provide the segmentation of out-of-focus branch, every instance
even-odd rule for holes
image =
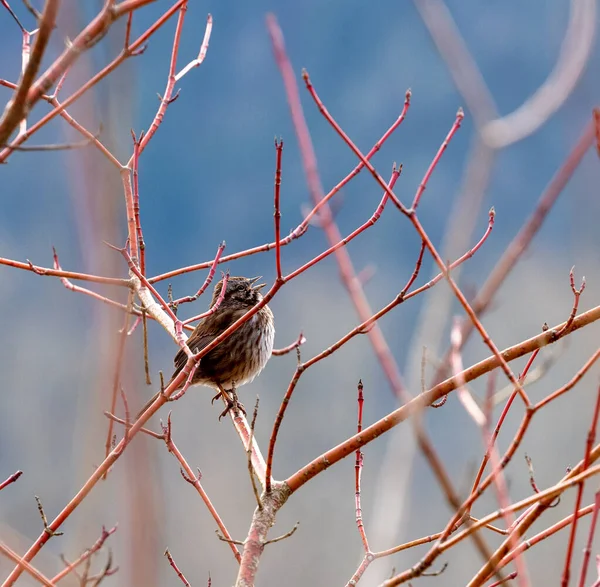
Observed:
[[[596,0],[571,0],[570,19],[558,59],[552,72],[542,86],[523,104],[513,112],[499,119],[490,122],[482,129],[482,136],[487,143],[496,148],[505,147],[526,137],[534,132],[544,124],[548,118],[562,106],[575,87],[588,62],[595,37],[596,21]]]

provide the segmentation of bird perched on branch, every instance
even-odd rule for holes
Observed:
[[[192,378],[191,384],[208,386],[220,390],[213,400],[223,396],[227,401],[227,407],[220,417],[224,416],[230,409],[243,411],[243,407],[237,400],[236,388],[252,381],[262,370],[271,356],[274,340],[274,317],[269,307],[265,305],[228,337],[201,358]],[[198,353],[264,298],[260,291],[266,284],[255,284],[261,278],[229,277],[227,281],[224,295],[217,309],[198,324],[187,341],[188,346],[193,353]],[[175,370],[170,381],[174,379],[184,367],[187,361],[186,353],[181,348],[174,358]],[[214,307],[221,294],[224,280],[220,280],[215,286],[210,307]],[[152,404],[161,392],[158,392],[144,407],[140,414]],[[184,380],[177,389],[181,389],[186,384]]]

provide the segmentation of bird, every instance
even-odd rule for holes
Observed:
[[[231,410],[245,412],[242,404],[237,401],[237,388],[252,381],[264,368],[272,353],[275,332],[273,312],[266,304],[255,314],[228,337],[201,358],[191,380],[191,385],[203,385],[219,390],[212,401],[222,396],[227,402],[227,409],[219,416],[219,420]],[[215,311],[207,316],[197,325],[187,341],[188,348],[195,354],[202,350],[230,326],[264,298],[260,291],[267,283],[256,284],[260,277],[249,278],[243,277],[229,277],[226,282],[226,288],[222,299]],[[174,359],[175,369],[169,383],[173,381],[185,366],[188,358],[184,350],[180,349]],[[225,279],[221,279],[214,287],[210,308],[214,307],[220,297]],[[161,390],[144,406],[138,417],[157,399]],[[181,389],[186,384],[184,380],[177,389]]]

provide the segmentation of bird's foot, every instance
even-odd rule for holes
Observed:
[[[212,399],[211,403],[215,403],[213,402],[220,397],[223,397],[227,404],[225,410],[221,413],[219,417],[219,421],[225,416],[232,410],[235,416],[239,416],[240,412],[246,417],[246,411],[243,404],[239,402],[237,394],[234,386],[232,389],[227,391],[223,389],[218,392]]]

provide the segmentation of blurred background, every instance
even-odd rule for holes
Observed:
[[[215,23],[206,61],[176,84],[182,90],[140,160],[141,215],[149,276],[211,259],[223,239],[228,254],[273,240],[274,136],[283,137],[282,234],[298,226],[311,201],[281,79],[273,57],[264,17],[272,10],[279,20],[296,75],[305,67],[331,114],[365,153],[400,114],[406,89],[412,89],[412,104],[405,122],[372,161],[386,179],[395,160],[405,167],[394,191],[407,205],[462,105],[466,119],[428,184],[419,208],[421,221],[444,258],[454,259],[473,245],[485,231],[490,206],[497,210],[494,231],[482,249],[455,274],[464,292],[474,295],[533,210],[543,190],[581,136],[599,99],[596,3],[592,0],[481,3],[470,0],[382,2],[190,2],[181,42],[177,71],[198,55],[208,12]],[[2,399],[0,414],[0,479],[21,468],[25,475],[0,495],[0,537],[16,551],[23,554],[42,529],[33,495],[40,496],[49,520],[55,517],[103,459],[114,365],[123,315],[91,298],[67,291],[58,279],[0,267],[0,300]],[[100,535],[101,525],[120,527],[108,541],[120,570],[105,585],[179,585],[179,580],[162,555],[167,546],[192,585],[232,585],[237,568],[228,546],[216,539],[212,518],[161,442],[139,434],[104,483],[99,484],[33,562],[50,577],[62,568],[59,553],[73,560]],[[102,240],[121,245],[126,237],[124,199],[118,171],[93,146],[72,152],[14,153],[1,171],[0,256],[51,267],[54,245],[64,269],[126,278],[127,266]],[[501,287],[483,323],[500,349],[514,344],[568,318],[573,303],[567,275],[572,266],[588,280],[580,311],[598,304],[599,262],[600,167],[596,151],[590,148],[530,246]],[[266,548],[256,585],[345,585],[363,557],[354,519],[354,457],[321,474],[290,499],[279,515],[273,537],[301,522],[294,537]],[[356,431],[356,383],[363,378],[366,426],[398,406],[366,337],[358,337],[303,375],[280,432],[273,475],[280,480]],[[425,460],[414,447],[410,426],[402,426],[364,448],[363,513],[372,549],[379,550],[441,530],[452,513]],[[201,468],[204,486],[234,538],[245,538],[255,504],[240,443],[230,423],[216,421],[220,408],[210,406],[208,389],[196,388],[172,405],[173,438],[191,465]],[[145,53],[128,61],[68,110],[126,163],[132,151],[130,131],[148,129],[166,84],[176,17],[150,39]],[[523,452],[532,457],[539,487],[551,486],[582,458],[598,381],[597,367],[573,390],[537,416],[506,474],[513,501],[531,493]],[[284,347],[304,331],[303,360],[333,344],[359,322],[332,256],[285,287],[271,304],[276,320],[276,347]],[[462,311],[443,282],[426,295],[413,298],[379,322],[411,394],[419,393],[422,347],[428,346],[429,374],[448,346],[452,317]],[[379,222],[347,247],[356,270],[372,274],[364,289],[374,312],[394,298],[412,273],[420,243],[408,221],[389,205]],[[484,451],[480,432],[453,395],[442,409],[426,412],[426,427],[460,495],[466,497]],[[135,409],[158,390],[158,370],[170,371],[176,348],[168,334],[149,322],[151,387],[144,383],[140,327],[128,340],[123,385]],[[265,453],[274,417],[295,367],[295,354],[273,358],[260,378],[240,391],[248,408],[261,396],[256,436]],[[302,86],[301,96],[326,192],[355,167],[357,160],[323,118]],[[535,402],[569,380],[598,345],[598,326],[594,324],[541,354],[540,363],[554,355],[551,372],[528,389]],[[364,171],[331,202],[342,234],[348,234],[373,214],[382,193]],[[116,56],[123,46],[125,18],[72,69],[60,94],[65,98]],[[532,585],[558,584],[568,532],[562,531],[526,553]],[[49,64],[101,8],[101,3],[65,1],[44,65]],[[481,567],[481,559],[468,541],[441,559],[450,563],[442,576],[418,579],[418,585],[463,585]],[[20,71],[21,32],[4,8],[0,13],[1,78],[16,82]],[[317,225],[281,251],[285,273],[293,270],[329,246]],[[419,561],[427,545],[373,563],[360,585],[371,586]],[[276,275],[273,251],[220,266],[236,275],[263,275],[270,284]],[[29,145],[74,141],[80,138],[59,118],[34,136]],[[133,18],[133,40],[167,9],[163,1],[144,8]],[[207,274],[198,271],[171,280],[175,297],[195,293]],[[530,535],[573,512],[573,492],[538,521]],[[490,355],[480,338],[473,336],[462,355],[466,366]],[[505,449],[522,417],[522,405],[515,404],[498,444]],[[572,568],[578,571],[589,519],[582,519]],[[497,507],[492,490],[476,507],[473,515],[484,515]],[[185,318],[205,310],[208,296],[180,309]],[[15,0],[10,3],[28,29],[35,28],[33,17]],[[436,270],[427,254],[417,284],[424,284]],[[125,292],[101,287],[96,290],[125,302]],[[583,505],[590,503],[599,481],[588,482]],[[487,123],[519,110],[506,127]],[[42,102],[31,113],[30,124],[49,110]],[[6,577],[13,565],[0,558],[0,576]],[[473,392],[483,398],[485,379],[474,383]],[[12,91],[0,87],[0,99],[8,102]],[[490,548],[502,537],[485,533]],[[34,584],[25,574],[18,584]]]

